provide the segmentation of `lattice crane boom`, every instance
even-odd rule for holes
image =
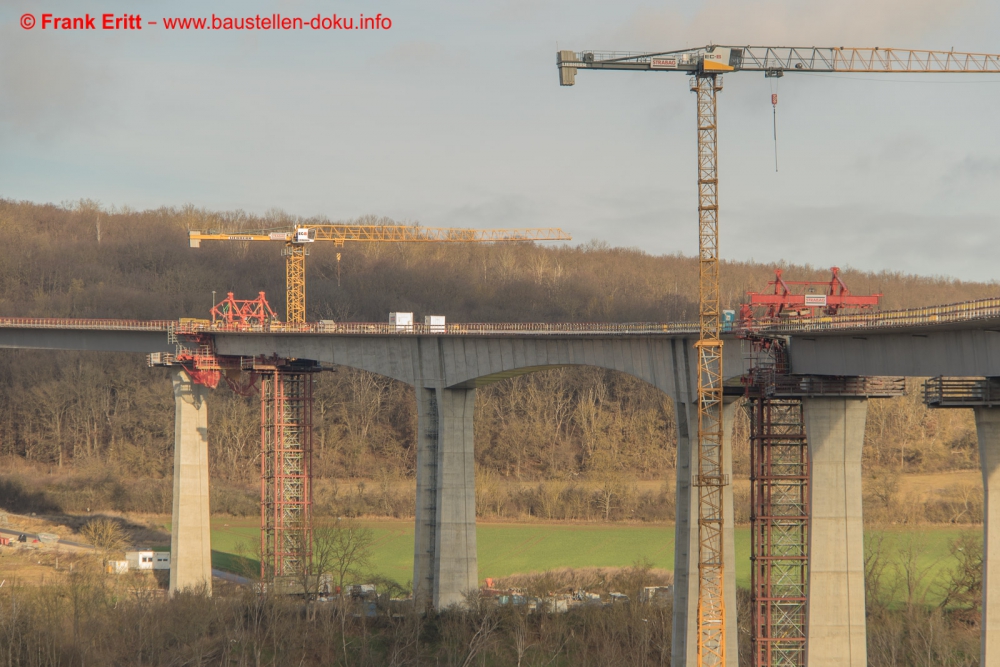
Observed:
[[[485,229],[447,228],[393,225],[327,224],[302,223],[291,229],[263,230],[229,233],[189,231],[189,246],[197,249],[203,241],[284,242],[283,254],[286,258],[286,318],[289,323],[305,323],[305,259],[309,242],[334,242],[337,248],[348,242],[397,242],[472,243],[522,242],[571,240],[571,236],[557,228]]]
[[[697,48],[657,52],[559,51],[558,60],[561,85],[573,85],[576,69],[598,69],[644,71],[676,71],[696,75],[714,72],[753,71],[779,77],[785,72],[861,73],[1000,73],[1000,55],[947,51],[914,50],[872,47],[803,47],[711,45]]]
[[[573,86],[578,69],[679,72],[692,76],[691,90],[697,93],[699,221],[699,287],[698,396],[697,471],[693,480],[698,489],[699,551],[698,555],[699,589],[697,619],[697,661],[699,666],[726,665],[726,644],[722,538],[723,534],[722,491],[729,481],[722,471],[722,351],[719,290],[719,246],[716,93],[721,90],[723,73],[743,71],[763,72],[767,77],[781,77],[786,72],[871,73],[1000,73],[1000,54],[872,48],[754,46],[709,46],[671,51],[643,52],[558,51],[557,62],[561,86]]]
[[[200,247],[201,241],[277,241],[300,244],[316,241],[331,241],[341,247],[347,242],[432,242],[436,243],[557,241],[562,240],[571,240],[571,236],[558,228],[484,229],[449,228],[391,225],[309,224],[302,224],[291,230],[265,230],[248,232],[224,233],[189,231],[190,247]]]

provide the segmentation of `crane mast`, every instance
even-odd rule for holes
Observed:
[[[721,74],[705,73],[694,77],[691,88],[697,94],[699,221],[699,306],[698,381],[697,470],[699,545],[698,555],[699,581],[697,652],[699,665],[725,665],[725,621],[723,535],[723,488],[729,481],[723,473],[723,439],[722,416],[723,390],[721,318],[719,287],[719,246],[716,94],[722,87]]]
[[[1000,54],[872,48],[754,46],[710,45],[696,48],[655,52],[558,51],[557,64],[561,86],[573,86],[578,69],[678,72],[692,76],[691,90],[697,93],[699,224],[699,296],[698,385],[697,469],[692,482],[698,490],[698,562],[697,663],[700,667],[726,665],[726,611],[724,595],[723,492],[729,480],[723,469],[722,403],[723,399],[722,346],[720,326],[717,137],[717,94],[722,88],[723,72],[754,71],[778,78],[786,72],[877,73],[1000,73]],[[797,649],[773,664],[804,665],[804,652]],[[756,653],[754,665],[762,665]],[[729,664],[735,664],[735,655],[729,657]],[[807,562],[808,554],[802,553],[802,561]]]

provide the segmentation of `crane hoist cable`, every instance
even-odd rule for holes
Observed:
[[[777,146],[776,123],[776,109],[778,101],[778,82],[782,75],[779,71],[769,76],[766,75],[771,84],[771,97],[772,109],[773,131],[774,152],[775,172],[778,173],[778,153]]]
[[[727,644],[723,587],[724,564],[721,543],[723,533],[722,488],[730,482],[722,470],[722,345],[719,316],[718,191],[716,128],[716,94],[721,88],[721,75],[728,72],[755,71],[776,78],[791,72],[870,73],[1000,73],[1000,55],[944,51],[884,49],[878,48],[746,46],[709,45],[704,47],[654,52],[557,51],[557,64],[561,86],[573,86],[578,69],[675,72],[692,76],[691,90],[697,92],[699,224],[699,270],[698,413],[697,472],[692,480],[698,489],[698,562],[697,665],[725,665]],[[776,99],[774,99],[774,119],[776,143]]]

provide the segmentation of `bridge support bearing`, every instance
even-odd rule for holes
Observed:
[[[863,667],[867,666],[861,473],[861,456],[868,401],[863,397],[803,398],[804,419],[810,458],[809,499],[811,514],[809,537],[809,559],[806,646],[806,663],[812,667]]]
[[[414,575],[413,580],[415,605],[418,610],[430,605],[437,609],[464,603],[464,594],[478,587],[475,498],[474,432],[473,425],[475,389],[420,388],[416,389],[418,408],[417,496],[415,529]]]
[[[982,639],[980,664],[984,667],[1000,667],[1000,408],[975,407],[975,413],[984,491],[983,593],[983,615],[981,625]]]
[[[211,596],[212,581],[210,527],[207,401],[208,387],[194,383],[186,371],[180,367],[172,367],[171,372],[175,402],[175,431],[173,497],[169,590],[170,594],[185,590],[203,590]]]
[[[698,525],[697,489],[691,483],[697,464],[694,455],[695,440],[693,430],[697,422],[697,406],[675,402],[678,426],[678,456],[676,472],[676,505],[673,635],[671,664],[690,667],[697,665],[698,559],[699,534]],[[726,609],[733,611],[726,614],[726,667],[737,667],[739,654],[738,645],[735,563],[734,518],[732,484],[723,487],[723,516],[724,600]],[[723,403],[723,473],[732,479],[732,433],[738,397],[725,396]]]

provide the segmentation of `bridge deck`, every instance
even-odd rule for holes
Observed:
[[[38,329],[196,333],[236,333],[364,335],[534,336],[543,335],[579,336],[690,335],[699,333],[697,323],[643,322],[617,323],[580,322],[562,323],[449,323],[443,326],[419,324],[404,327],[389,323],[341,322],[324,321],[299,324],[273,323],[266,325],[231,325],[200,320],[153,320],[2,317],[0,321],[0,329]],[[1000,297],[946,305],[893,311],[878,311],[810,319],[758,323],[755,333],[781,335],[832,335],[854,332],[945,330],[1000,327]],[[727,327],[724,333],[737,334],[742,331],[736,327]]]

